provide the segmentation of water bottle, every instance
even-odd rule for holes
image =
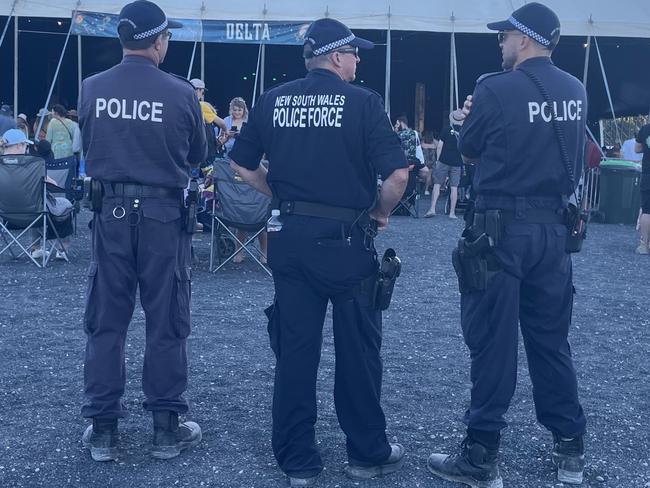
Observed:
[[[280,209],[272,209],[271,216],[267,223],[267,232],[276,232],[281,231],[282,227],[282,222],[280,219]]]

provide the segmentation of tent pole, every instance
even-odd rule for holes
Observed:
[[[80,3],[80,0],[79,0],[72,15],[70,25],[59,59],[57,67],[55,71],[54,77],[50,86],[47,98],[44,107],[45,109],[49,106],[54,87],[56,83],[61,66],[64,55],[67,48],[71,33],[72,28],[74,24],[74,20],[76,16],[76,13]],[[35,135],[35,139],[38,140],[38,136],[41,130],[45,116],[44,112],[40,117],[38,126]]]
[[[386,66],[385,73],[386,71],[385,84],[385,109],[390,119],[391,108],[390,103],[391,75],[391,49],[392,45],[391,26],[391,16],[390,7],[389,5],[388,16],[387,40],[386,47]]]
[[[594,42],[596,49],[599,61],[604,82],[611,112],[613,118],[616,131],[617,142],[622,144],[619,128],[614,109],[613,103],[609,86],[606,73],[603,62],[598,43],[597,36],[594,36]]]
[[[583,84],[586,90],[587,86],[588,76],[589,63],[590,59],[591,35],[588,35],[587,38],[586,44],[587,44],[586,48],[585,57],[584,69],[583,78]]]
[[[201,41],[200,60],[201,80],[205,81],[205,43]]]
[[[454,66],[453,53],[454,45],[453,47],[454,39],[454,33],[452,32],[450,36],[450,61],[449,84],[449,114],[454,110],[453,101],[454,103]]]
[[[189,65],[187,77],[188,81],[191,78],[192,70],[195,58],[196,51],[198,42],[195,41],[194,44],[192,54]]]
[[[13,108],[14,116],[17,116],[18,112],[18,38],[19,30],[18,25],[19,21],[19,17],[16,15],[14,19],[14,99]]]
[[[2,35],[0,37],[0,46],[1,46],[3,42],[12,18],[17,0],[14,0],[13,5],[12,3],[12,8],[9,14],[8,13],[7,21],[4,28],[3,29]]]
[[[82,36],[78,34],[77,39],[78,39],[77,46],[78,68],[78,94],[80,93],[83,76],[82,75],[82,67],[83,69],[82,60]]]
[[[252,96],[251,107],[254,107],[256,101],[257,95],[258,79],[259,81],[260,75],[260,65],[262,53],[262,48],[263,44],[261,42],[259,48],[258,53],[258,57],[256,66],[255,77],[254,87]]]
[[[260,71],[261,69],[260,86],[260,95],[264,93],[265,89],[265,53],[266,44],[262,44],[261,50]]]

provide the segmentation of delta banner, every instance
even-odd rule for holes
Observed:
[[[214,43],[262,44],[291,45],[302,45],[305,33],[310,23],[298,22],[267,21],[211,20],[189,19],[173,19],[182,23],[183,27],[179,29],[173,29],[173,41],[205,42]],[[78,11],[73,24],[71,33],[74,35],[117,38],[118,15],[94,12]]]

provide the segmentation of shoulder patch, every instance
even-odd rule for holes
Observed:
[[[506,74],[511,72],[511,70],[505,70],[505,71],[486,73],[482,75],[477,79],[476,84],[478,84],[489,78],[497,76]]]
[[[190,83],[190,81],[186,79],[186,78],[179,75],[177,75],[173,73],[167,73],[170,75],[175,78],[184,82],[185,83],[194,90],[194,86]]]

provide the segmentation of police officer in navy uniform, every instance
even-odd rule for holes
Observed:
[[[488,24],[488,28],[497,31],[503,59],[504,72],[481,77],[459,117],[468,114],[460,135],[459,148],[465,159],[476,164],[474,181],[476,212],[467,240],[484,233],[494,242],[490,255],[497,267],[490,273],[485,288],[461,292],[461,321],[463,334],[471,356],[471,401],[464,418],[467,434],[459,453],[452,455],[432,454],[427,467],[437,476],[476,487],[503,487],[497,463],[501,429],[506,427],[505,416],[516,385],[519,324],[526,349],[537,419],[553,434],[552,458],[560,481],[579,484],[583,479],[584,458],[582,441],[586,422],[578,397],[576,375],[567,338],[571,319],[573,294],[571,257],[566,250],[567,238],[566,211],[567,201],[574,192],[582,166],[587,105],[585,89],[577,79],[556,67],[549,58],[560,37],[560,23],[555,13],[539,3],[529,3],[515,11],[507,21]]]
[[[372,289],[378,267],[371,231],[373,220],[381,230],[387,225],[389,213],[403,193],[408,177],[408,165],[386,114],[381,97],[373,91],[351,84],[355,77],[359,49],[373,48],[373,43],[355,36],[345,25],[331,18],[314,21],[306,33],[303,54],[308,76],[279,86],[261,95],[231,152],[232,166],[246,182],[274,198],[275,207],[280,210],[281,231],[269,232],[269,264],[273,272],[275,291],[274,307],[267,309],[271,346],[276,356],[272,445],[280,467],[288,475],[291,486],[311,486],[324,466],[315,441],[316,403],[316,380],[322,341],[322,328],[329,300],[333,303],[333,321],[336,356],[335,401],[339,422],[347,437],[348,477],[365,479],[399,470],[403,462],[404,447],[387,442],[385,417],[380,404],[382,374],[381,347],[381,312],[374,307]],[[269,160],[269,172],[259,163],[264,152]],[[383,178],[382,190],[377,198],[377,174]]]
[[[183,193],[188,184],[191,168],[205,160],[206,144],[199,103],[192,86],[186,81],[157,69],[165,58],[172,29],[182,25],[168,19],[155,3],[139,0],[125,6],[119,14],[118,32],[124,55],[121,64],[83,81],[78,104],[87,175],[100,183],[93,188],[93,200],[101,200],[101,210],[96,209],[92,224],[92,253],[84,324],[87,337],[84,375],[86,400],[81,415],[93,419],[82,439],[95,461],[116,460],[117,423],[127,413],[122,398],[125,385],[124,349],[127,331],[134,308],[137,287],[146,318],[146,343],[142,383],[145,396],[144,408],[153,413],[154,433],[152,455],[162,459],[172,458],[201,440],[201,430],[195,422],[179,423],[178,415],[188,411],[188,404],[183,395],[187,387],[186,340],[190,332],[190,254],[191,236],[183,223]]]

